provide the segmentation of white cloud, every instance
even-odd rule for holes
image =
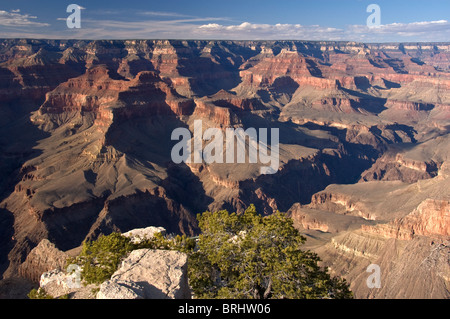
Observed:
[[[151,20],[123,21],[110,19],[100,20],[82,17],[82,28],[78,29],[68,29],[63,27],[59,30],[52,32],[48,32],[39,38],[60,38],[83,39],[156,39],[182,39],[195,37],[194,33],[198,26],[206,22],[227,20],[224,18],[199,18],[175,17],[178,19],[158,20]],[[67,18],[57,18],[57,20],[65,21]]]
[[[69,29],[59,23],[39,36],[39,38],[67,38],[90,39],[131,39],[135,38],[146,39],[180,39],[257,40],[318,40],[341,41],[380,42],[412,42],[429,41],[444,42],[450,40],[450,24],[447,20],[423,21],[408,23],[393,23],[370,29],[367,25],[350,25],[339,28],[316,25],[286,24],[287,23],[270,24],[246,22],[232,24],[230,18],[220,17],[196,17],[175,12],[153,11],[134,12],[135,19],[131,21],[125,21],[118,19],[111,19],[111,14],[120,14],[117,11],[107,12],[109,17],[105,19],[105,13],[97,14],[90,12],[90,16],[82,16],[82,29]],[[23,36],[39,33],[34,27],[50,25],[46,23],[40,23],[36,21],[37,17],[22,13],[18,10],[0,11],[0,27],[4,26],[1,31],[3,37],[20,37],[20,33],[17,28],[14,32],[6,27],[19,27],[23,32]],[[68,18],[59,17],[58,21],[64,21]],[[94,20],[94,16],[99,18]]]
[[[178,13],[174,12],[170,12],[154,11],[142,11],[144,12],[139,12],[140,15],[143,15],[157,17],[191,17],[193,16]]]
[[[296,24],[255,24],[246,22],[236,25],[223,25],[215,23],[211,23],[198,26],[194,32],[202,37],[208,37],[218,39],[248,39],[252,40],[263,39],[272,40],[276,39],[309,40],[338,40],[382,42],[391,41],[448,41],[450,34],[450,23],[446,20],[440,20],[436,21],[427,21],[408,23],[395,23],[384,25],[374,28],[363,25],[349,25],[342,29],[313,25],[307,26]]]
[[[364,35],[365,39],[369,38],[378,41],[395,41],[402,38],[406,41],[410,40],[413,41],[426,41],[447,42],[450,38],[450,23],[446,20],[439,20],[437,21],[426,21],[407,23],[395,23],[383,25],[375,28],[371,28],[364,26],[355,25],[348,28],[348,33],[352,34],[356,37]]]
[[[427,21],[408,23],[395,23],[384,25],[380,25],[379,27],[371,28],[364,26],[352,26],[349,31],[360,33],[390,33],[407,32],[411,32],[419,34],[424,33],[438,31],[446,31],[450,30],[450,23],[446,20],[441,20],[437,21]]]
[[[216,23],[212,23],[199,26],[195,31],[198,35],[207,36],[214,38],[247,39],[265,39],[269,40],[278,39],[293,39],[316,40],[323,39],[325,36],[327,39],[340,40],[344,30],[335,28],[316,26],[305,26],[298,24],[256,24],[245,22],[238,25],[220,25]]]
[[[32,16],[28,14],[20,14],[20,9],[17,9],[10,12],[2,10],[0,10],[0,26],[15,27],[37,27],[48,26],[50,24],[31,21],[38,18],[36,16]]]

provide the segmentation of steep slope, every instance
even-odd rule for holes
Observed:
[[[387,168],[387,163],[383,164],[387,173],[369,182],[362,181],[353,185],[330,185],[325,190],[314,195],[309,205],[295,205],[289,210],[298,228],[312,236],[310,244],[333,273],[346,277],[358,298],[449,298],[449,253],[450,223],[449,164],[448,149],[436,147],[441,142],[448,146],[448,134],[443,137],[414,146],[399,150],[407,160],[396,161],[400,166],[395,168],[400,174],[393,174],[394,167]],[[373,289],[369,288],[366,282],[370,275],[366,270],[370,264],[379,265],[381,272],[381,288]],[[426,172],[427,165],[423,160],[442,162],[435,176],[417,175],[417,171]],[[364,176],[369,176],[386,156],[382,156]]]

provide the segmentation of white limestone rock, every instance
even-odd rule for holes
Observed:
[[[130,281],[126,281],[108,280],[100,285],[100,289],[96,297],[98,299],[144,299],[144,288],[140,285],[136,283]]]
[[[44,273],[41,275],[40,282],[40,288],[44,289],[48,286],[53,285],[61,286],[61,289],[68,289],[67,285],[68,275],[64,272],[60,270],[56,269]]]
[[[40,281],[40,288],[45,290],[51,297],[58,298],[67,295],[72,299],[89,299],[96,298],[92,291],[97,285],[88,285],[86,286],[81,283],[80,274],[81,269],[79,268],[77,269],[72,269],[76,271],[69,273],[56,269],[48,272],[42,273]]]
[[[142,249],[131,252],[122,263],[119,269],[112,275],[111,281],[118,282],[132,282],[137,283],[143,287],[145,299],[191,299],[191,292],[188,284],[187,269],[187,255],[177,251]]]
[[[149,226],[151,227],[134,229],[133,230],[123,233],[123,236],[131,238],[131,241],[136,244],[140,244],[143,240],[152,238],[156,233],[161,233],[165,236],[166,232],[165,228],[161,227],[157,227]]]

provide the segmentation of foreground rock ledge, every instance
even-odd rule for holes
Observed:
[[[191,292],[188,284],[187,269],[187,255],[183,253],[175,251],[140,249],[132,252],[122,263],[121,267],[115,272],[110,280],[105,282],[100,286],[100,290],[97,295],[97,299],[191,299]]]
[[[72,299],[185,299],[191,299],[191,291],[188,284],[187,267],[187,254],[176,251],[162,250],[140,249],[131,252],[129,256],[124,259],[120,267],[113,275],[110,280],[103,282],[100,286],[92,285],[78,287],[73,284],[73,275],[68,274],[64,271],[56,269],[42,274],[40,282],[40,288],[42,288],[50,295],[56,298],[67,295]],[[99,290],[96,294],[93,292]]]

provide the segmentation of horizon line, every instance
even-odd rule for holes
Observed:
[[[314,42],[318,43],[322,42],[339,43],[373,44],[419,44],[423,43],[428,44],[450,44],[450,41],[418,41],[398,42],[394,41],[380,42],[366,42],[351,40],[317,40],[283,39],[247,39],[243,40],[227,39],[202,39],[188,38],[184,39],[168,38],[122,38],[118,39],[96,38],[82,38],[78,39],[72,38],[65,39],[61,38],[38,38],[16,37],[0,37],[0,40],[31,40],[54,41],[196,41],[219,42],[224,42],[228,41],[233,42],[310,42]]]

